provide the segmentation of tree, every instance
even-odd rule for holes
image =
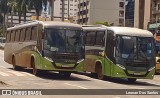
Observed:
[[[22,10],[22,6],[21,8],[23,1],[24,0],[16,0],[17,4],[17,8],[19,19],[19,23],[21,23]]]
[[[54,4],[55,0],[48,0],[49,4],[51,8],[51,21],[55,20],[54,19]]]
[[[26,22],[26,16],[28,4],[29,0],[23,0],[22,2],[21,9],[22,7],[22,11],[24,18],[24,22]]]
[[[16,0],[10,0],[9,3],[9,7],[8,12],[10,13],[11,17],[11,25],[13,25],[13,13],[14,15],[17,11],[17,4]]]
[[[48,9],[47,8],[47,0],[32,0],[30,4],[30,6],[34,8],[36,12],[36,19],[39,20],[39,16],[41,13],[43,9],[43,5],[44,6],[44,10]]]
[[[94,24],[99,24],[107,26],[109,26],[111,25],[107,22],[97,22]]]
[[[6,15],[8,11],[8,0],[0,0],[0,6],[1,12],[3,16],[3,36],[6,28],[6,23],[5,25],[6,21],[5,22],[6,18]]]

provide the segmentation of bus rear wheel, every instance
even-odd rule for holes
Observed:
[[[131,84],[132,83],[136,82],[137,79],[135,78],[128,78],[128,80]]]
[[[99,65],[97,66],[96,67],[97,78],[99,79],[102,80],[104,79],[104,76],[102,72],[102,67],[103,66]]]
[[[96,78],[97,76],[97,74],[92,72],[91,73],[91,78]]]
[[[13,69],[17,71],[23,70],[22,69],[22,68],[16,65],[16,61],[14,56],[12,59],[12,61]]]

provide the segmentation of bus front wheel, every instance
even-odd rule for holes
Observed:
[[[136,82],[137,79],[135,78],[128,78],[128,80],[131,84],[132,83]]]
[[[71,72],[68,72],[62,71],[60,72],[58,73],[66,78],[69,78],[71,76]]]
[[[39,69],[37,69],[35,65],[35,62],[32,58],[32,62],[31,60],[33,69],[32,71],[33,75],[39,76],[38,75],[40,74]]]
[[[102,66],[101,65],[97,65],[96,68],[97,78],[101,80],[105,79],[104,78],[104,76],[102,72]]]

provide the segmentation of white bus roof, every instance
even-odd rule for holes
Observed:
[[[49,27],[58,26],[71,27],[83,28],[82,27],[82,26],[78,24],[70,23],[66,22],[52,21],[44,21],[43,23],[45,27]]]
[[[82,26],[77,24],[69,23],[65,22],[53,21],[43,21],[45,22],[39,21],[33,21],[29,22],[16,25],[13,27],[8,28],[7,30],[19,29],[25,27],[34,26],[40,24],[41,24],[45,27],[55,27],[53,26],[57,27],[55,26],[69,27],[82,28]]]
[[[128,27],[113,27],[115,26],[111,27],[106,27],[102,26],[104,27],[100,26],[102,27],[98,26],[87,26],[89,27],[85,26],[83,28],[84,30],[88,30],[92,31],[93,30],[98,30],[96,31],[101,30],[110,30],[114,31],[114,32],[117,36],[118,34],[121,35],[135,36],[144,37],[153,37],[153,34],[150,32],[149,31],[136,28]]]
[[[102,31],[106,30],[106,26],[102,25],[84,25],[82,26],[84,31],[86,30],[95,31],[95,30],[98,31],[100,31],[104,30]]]
[[[150,32],[146,30],[136,28],[128,27],[108,27],[106,28],[115,32],[115,34],[126,35],[134,36],[145,37],[153,37],[153,34]]]

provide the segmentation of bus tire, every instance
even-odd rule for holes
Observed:
[[[69,78],[71,76],[71,72],[60,71],[59,74],[64,76],[64,78]]]
[[[138,79],[135,78],[128,78],[128,82],[131,83],[137,82],[135,81]]]
[[[91,73],[91,78],[96,78],[97,76],[97,74],[92,72]]]
[[[101,64],[97,63],[96,66],[96,70],[95,70],[97,74],[97,78],[101,80],[105,79],[104,78],[104,76],[102,72],[102,68]]]
[[[40,74],[40,70],[36,68],[35,63],[35,61],[32,57],[31,61],[31,65],[33,69],[32,70],[32,74],[36,76],[38,76]]]
[[[13,69],[17,71],[19,71],[23,69],[21,67],[16,65],[16,61],[15,56],[12,57],[12,61]]]

